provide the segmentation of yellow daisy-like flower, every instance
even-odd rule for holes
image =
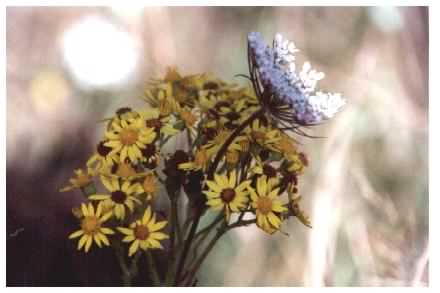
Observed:
[[[112,148],[108,147],[104,145],[107,141],[101,141],[97,146],[96,152],[90,157],[86,164],[88,168],[92,168],[96,171],[101,172],[103,169],[110,168],[116,163],[114,162],[119,162],[119,157],[116,153],[112,153]]]
[[[240,153],[238,151],[234,150],[228,150],[226,153],[225,158],[227,163],[233,166],[235,166],[238,162],[240,157]]]
[[[109,141],[104,144],[104,145],[113,149],[111,153],[120,153],[120,162],[125,162],[125,159],[129,158],[131,162],[136,163],[142,156],[141,149],[145,148],[147,144],[151,143],[155,139],[156,135],[154,128],[148,128],[146,127],[143,119],[137,118],[139,119],[121,120],[114,120],[111,125],[112,130],[106,131],[105,136]]]
[[[186,107],[178,107],[177,112],[179,116],[179,117],[184,123],[187,129],[193,129],[199,119],[198,109],[195,108],[193,109],[192,110]]]
[[[77,248],[79,250],[84,247],[85,252],[88,252],[93,242],[95,242],[101,248],[103,244],[109,247],[110,243],[106,235],[114,234],[114,231],[112,229],[101,226],[105,222],[111,217],[111,213],[102,214],[102,210],[100,206],[97,207],[96,212],[92,204],[90,202],[88,205],[84,204],[81,204],[81,210],[83,217],[81,221],[81,229],[69,235],[69,239],[73,239],[82,236],[79,240]]]
[[[117,179],[129,180],[133,180],[135,179],[144,177],[146,174],[145,172],[139,172],[141,173],[136,172],[136,171],[132,164],[130,163],[124,162],[126,163],[118,163],[109,168],[108,167],[100,171],[100,175],[102,175],[106,177],[113,177]]]
[[[280,152],[286,156],[288,155],[296,152],[296,147],[294,141],[287,135],[283,133],[281,133],[279,141],[278,140],[275,144],[275,148]]]
[[[137,252],[139,248],[143,250],[152,249],[156,248],[163,249],[163,247],[159,241],[169,238],[165,233],[158,231],[164,228],[167,223],[167,221],[156,222],[156,215],[152,212],[150,207],[148,207],[143,215],[142,219],[136,221],[131,224],[129,228],[123,227],[118,227],[117,229],[126,236],[121,240],[124,242],[132,242],[129,248],[128,255],[131,256]]]
[[[89,196],[89,199],[94,200],[100,201],[99,203],[100,207],[102,205],[106,207],[112,207],[112,211],[117,219],[124,219],[126,212],[125,208],[127,207],[131,213],[134,211],[134,204],[136,203],[141,204],[140,200],[136,197],[140,194],[139,184],[131,184],[130,181],[122,181],[123,183],[121,185],[119,179],[112,177],[113,178],[108,178],[104,176],[100,176],[101,180],[103,184],[112,194],[97,194]]]
[[[218,152],[225,141],[229,136],[232,132],[224,129],[218,132],[214,138],[210,140],[204,145],[202,147],[206,149],[207,151],[208,156],[210,157]],[[240,143],[240,139],[243,139],[239,136],[228,146],[228,150],[235,150],[240,151],[241,149]]]
[[[285,157],[288,161],[288,171],[291,172],[295,172],[296,174],[300,174],[302,173],[304,169],[308,164],[307,157],[306,159],[305,154],[297,152],[296,152],[289,154]]]
[[[252,125],[250,127],[246,128],[245,133],[247,134],[250,141],[256,143],[265,148],[276,151],[275,145],[280,139],[280,133],[277,129],[273,129],[268,126],[264,126],[259,119],[253,121]]]
[[[208,163],[210,159],[210,158],[206,149],[201,148],[197,150],[194,156],[194,161],[187,162],[179,164],[178,168],[184,170],[191,170],[195,171],[197,170],[201,170],[205,171],[207,168]]]
[[[145,120],[146,124],[147,127],[155,129],[156,133],[171,136],[175,135],[180,132],[178,131],[180,130],[175,129],[170,121],[170,117],[168,116],[161,116],[161,112],[159,108],[151,108],[140,112],[141,117]]]
[[[277,213],[287,211],[287,208],[283,206],[279,199],[278,192],[279,194],[279,188],[272,189],[277,182],[277,178],[266,179],[268,178],[264,175],[257,178],[257,183],[256,192],[253,188],[249,188],[251,199],[251,206],[256,210],[257,224],[260,228],[266,232],[271,234],[277,230],[279,230],[282,221]]]
[[[229,220],[231,212],[239,212],[247,206],[248,200],[248,193],[247,188],[250,184],[250,180],[247,180],[237,185],[236,171],[235,170],[230,173],[229,178],[224,174],[222,175],[214,174],[214,181],[207,180],[206,184],[210,189],[202,192],[207,195],[207,205],[216,210],[224,210],[227,222]]]
[[[65,187],[60,189],[60,192],[64,192],[72,190],[72,189],[81,188],[85,187],[91,183],[92,183],[95,172],[89,168],[88,167],[85,173],[82,169],[78,169],[74,171],[76,177],[69,179],[69,181],[71,184]]]
[[[159,189],[159,188],[156,176],[152,173],[150,173],[146,175],[142,184],[142,192],[145,192],[147,195],[147,200],[151,200],[154,199],[155,196]]]
[[[290,205],[294,215],[298,218],[298,220],[304,224],[306,226],[310,228],[312,228],[311,222],[310,219],[300,207],[299,204],[301,197],[300,195],[296,194],[291,200]]]

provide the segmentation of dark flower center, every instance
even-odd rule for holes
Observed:
[[[222,189],[221,196],[222,200],[226,203],[228,203],[232,201],[235,197],[236,193],[235,193],[234,189],[228,188],[223,190]]]
[[[104,145],[107,142],[105,141],[101,141],[97,146],[97,151],[99,155],[104,157],[108,155],[111,151],[113,149]]]
[[[305,154],[301,152],[300,154],[299,152],[299,157],[304,166],[308,166],[308,160]]]
[[[240,114],[239,114],[235,112],[230,112],[226,114],[226,116],[229,120],[234,121],[239,119],[240,118]]]
[[[116,112],[116,113],[119,117],[120,116],[124,114],[132,111],[132,109],[127,107],[124,107],[119,109]]]
[[[161,123],[160,119],[150,119],[146,121],[146,126],[150,128],[154,128],[156,130],[154,131],[159,131],[162,126],[162,121]]]
[[[122,191],[118,190],[113,192],[112,191],[111,197],[113,202],[120,204],[123,204],[125,201],[127,197],[126,193]]]
[[[153,157],[156,153],[156,148],[154,144],[150,144],[146,145],[146,148],[142,149],[142,154],[147,158]]]
[[[269,178],[274,177],[276,177],[277,173],[276,169],[270,165],[269,164],[265,164],[263,167],[263,171],[264,175],[265,175]]]
[[[219,110],[223,107],[228,107],[226,108],[230,107],[230,104],[226,101],[221,101],[217,103],[216,104],[214,107],[215,109]]]
[[[218,89],[218,84],[214,82],[207,82],[203,85],[203,89],[206,90],[214,90]]]

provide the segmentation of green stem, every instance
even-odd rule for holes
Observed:
[[[225,233],[234,228],[245,226],[255,223],[257,219],[247,220],[241,220],[241,219],[234,223],[228,226],[227,227],[226,222],[219,228],[215,236],[211,240],[205,250],[199,258],[188,272],[182,279],[188,278],[184,285],[189,286],[194,278],[197,272],[205,259],[213,248],[217,242]]]
[[[174,284],[175,285],[177,286],[179,282],[180,276],[182,272],[189,250],[192,241],[195,235],[200,219],[201,215],[201,211],[198,211],[190,229],[189,234],[184,244],[183,251],[181,256],[177,267],[176,276]]]
[[[152,255],[150,250],[146,250],[145,253],[147,257],[147,260],[149,271],[151,274],[151,279],[153,283],[153,286],[160,286],[161,284],[160,278],[158,272],[157,273],[157,268],[155,264],[154,259]]]
[[[213,220],[214,221],[202,229],[198,232],[196,234],[194,240],[195,240],[200,236],[207,232],[209,233],[213,227],[217,225],[224,217],[223,213],[219,213],[219,215]]]
[[[171,199],[170,210],[170,225],[171,229],[170,234],[170,243],[167,264],[167,271],[166,275],[165,282],[168,286],[171,281],[172,281],[172,277],[175,273],[175,254],[176,256],[175,248],[176,228],[177,228],[179,224],[177,218],[177,200],[175,196]]]
[[[116,241],[115,240],[112,244],[113,248],[114,248],[117,259],[122,272],[122,277],[123,285],[126,286],[131,286],[131,281],[132,277],[129,269],[125,261],[124,253],[122,247],[120,243]]]
[[[210,233],[215,227],[219,223],[225,218],[223,214],[219,214],[217,218],[210,224],[197,233],[194,238],[194,241],[197,241],[194,246],[193,251],[193,255],[194,255],[193,259],[188,266],[189,268],[193,265],[196,260],[198,256],[197,252],[200,246],[204,243],[205,239],[209,236]]]

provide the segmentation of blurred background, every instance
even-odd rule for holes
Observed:
[[[9,8],[7,14],[7,286],[110,286],[119,284],[119,270],[110,251],[96,249],[87,255],[76,252],[74,243],[66,236],[78,226],[71,214],[71,206],[80,204],[82,197],[79,192],[57,193],[72,174],[73,169],[84,165],[102,133],[101,125],[95,122],[123,106],[137,107],[144,104],[140,101],[145,83],[149,78],[162,76],[167,66],[176,65],[183,74],[210,72],[228,81],[246,82],[233,76],[247,71],[246,38],[249,31],[261,31],[268,42],[277,31],[292,39],[301,50],[298,56],[300,63],[309,60],[314,68],[327,74],[320,84],[323,90],[341,93],[349,100],[345,110],[325,125],[314,128],[311,134],[328,137],[324,139],[301,139],[304,151],[309,155],[310,165],[300,181],[300,192],[314,229],[305,228],[298,220],[291,219],[283,229],[290,234],[269,236],[255,228],[241,228],[223,238],[208,258],[201,271],[198,286],[428,286],[428,8],[422,7],[183,7],[125,8],[117,7]]]

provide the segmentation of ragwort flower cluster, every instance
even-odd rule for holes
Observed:
[[[85,197],[85,203],[72,211],[79,220],[80,229],[72,233],[68,238],[79,239],[77,248],[88,252],[95,243],[97,247],[113,245],[117,254],[124,250],[129,260],[120,257],[121,268],[127,267],[126,261],[136,264],[138,256],[145,252],[152,264],[151,249],[166,249],[167,272],[161,275],[156,271],[154,281],[160,285],[192,285],[197,271],[209,251],[223,234],[237,227],[255,225],[266,233],[272,234],[283,230],[283,225],[290,217],[295,217],[310,228],[310,221],[301,208],[298,181],[308,164],[307,157],[289,131],[298,132],[301,125],[311,125],[332,117],[344,103],[339,95],[314,92],[317,81],[323,78],[323,74],[310,69],[307,62],[300,73],[296,73],[294,64],[296,47],[277,34],[273,49],[265,45],[259,33],[252,33],[248,36],[250,79],[253,87],[243,87],[223,81],[209,74],[182,75],[174,68],[169,68],[163,78],[151,80],[147,85],[144,94],[145,107],[140,109],[120,108],[103,123],[103,136],[84,168],[75,171],[75,177],[61,191],[80,189]],[[199,227],[200,217],[215,219],[204,227]],[[193,261],[186,260],[191,253],[194,257]],[[205,240],[209,245],[200,245]],[[201,247],[207,247],[200,254]],[[215,236],[208,240],[215,231]]]

